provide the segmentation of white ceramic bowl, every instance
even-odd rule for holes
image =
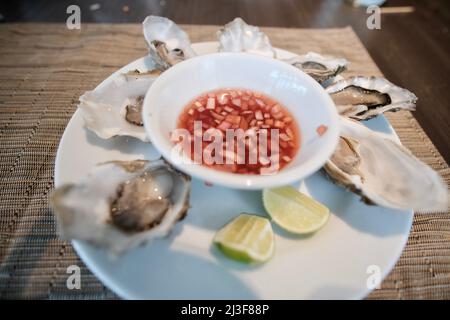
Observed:
[[[303,179],[320,169],[331,155],[337,145],[339,134],[339,124],[337,111],[330,97],[320,85],[309,76],[289,64],[273,59],[245,53],[216,53],[196,57],[182,62],[170,68],[157,78],[146,94],[143,109],[143,120],[146,132],[157,150],[178,169],[192,176],[212,183],[234,188],[249,189],[259,189],[284,185]],[[182,163],[172,158],[173,143],[170,139],[170,134],[176,127],[179,115],[188,103],[205,92],[229,87],[248,89],[263,93],[275,99],[287,108],[298,123],[301,139],[301,147],[295,158],[275,175],[248,175],[223,172],[209,168],[200,164]],[[322,136],[318,136],[317,129],[322,124],[329,128]]]

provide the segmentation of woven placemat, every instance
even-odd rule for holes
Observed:
[[[54,159],[59,140],[77,104],[78,97],[86,90],[90,90],[118,68],[147,53],[139,24],[126,25],[83,24],[81,30],[68,30],[63,24],[2,24],[0,28],[0,253],[0,298],[99,299],[117,297],[93,276],[78,257],[69,243],[59,240],[55,232],[55,220],[48,206],[48,197],[53,185]],[[448,213],[416,214],[407,246],[396,266],[379,289],[370,294],[369,298],[381,299],[436,298],[450,298],[450,217]],[[299,53],[314,51],[347,58],[351,63],[346,75],[380,75],[380,72],[351,28],[331,29],[297,29],[263,28],[275,46]],[[446,163],[410,113],[401,112],[388,115],[401,140],[414,154],[439,172],[449,183],[450,171]],[[192,42],[214,40],[218,26],[182,26],[189,32]],[[67,268],[71,265],[81,266],[81,290],[70,290],[66,288]]]

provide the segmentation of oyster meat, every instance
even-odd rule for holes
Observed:
[[[144,95],[153,82],[160,73],[157,69],[144,72],[135,70],[127,73],[118,75],[109,82],[90,91],[85,92],[79,99],[80,103],[78,105],[87,128],[97,134],[100,138],[107,139],[116,136],[131,136],[139,139],[145,142],[149,141],[143,126],[141,113]]]
[[[143,33],[149,49],[149,53],[155,64],[156,68],[162,71],[166,70],[176,63],[195,56],[196,54],[191,47],[191,44],[188,35],[172,21],[168,18],[157,16],[147,16],[143,23]]]
[[[309,53],[284,60],[286,62],[296,67],[309,75],[321,84],[324,84],[327,80],[331,79],[347,69],[348,60],[342,58],[324,57],[317,53],[313,52],[309,52]]]
[[[246,52],[258,54],[274,58],[276,55],[275,51],[272,47],[266,34],[261,31],[258,27],[249,25],[242,19],[238,17],[224,26],[224,27],[217,32],[218,39],[220,44],[219,49],[220,52]]]
[[[341,185],[360,195],[366,203],[399,209],[413,209],[419,211],[434,212],[448,209],[448,191],[445,183],[438,173],[412,155],[407,149],[390,139],[387,135],[373,131],[356,121],[341,117],[341,136],[337,149],[324,167],[325,171],[332,180]]]
[[[85,240],[97,246],[105,248],[115,254],[119,254],[128,249],[144,243],[152,239],[166,236],[170,231],[176,222],[184,217],[189,207],[190,183],[190,177],[177,171],[166,162],[161,159],[154,161],[139,160],[129,161],[112,161],[98,165],[92,173],[76,184],[68,184],[57,188],[52,195],[51,203],[58,218],[59,229],[62,236],[69,240],[74,239]]]
[[[326,90],[331,96],[340,114],[358,120],[367,120],[385,112],[390,111],[394,112],[402,109],[411,111],[415,110],[415,104],[418,98],[411,92],[397,86],[385,79],[380,77],[366,77],[359,76],[339,81],[327,87]]]

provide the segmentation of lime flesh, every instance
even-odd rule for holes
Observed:
[[[269,220],[263,217],[243,213],[219,230],[214,239],[214,241],[222,252],[229,257],[235,260],[248,263],[253,262],[264,262],[270,259],[274,251],[274,238],[272,228]]]
[[[328,220],[329,216],[329,209],[318,201],[298,191],[294,188],[290,186],[280,187],[281,188],[267,189],[263,190],[263,203],[266,210],[269,214],[274,222],[282,228],[294,234],[306,234],[314,232],[323,227]]]

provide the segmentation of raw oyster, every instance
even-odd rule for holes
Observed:
[[[116,76],[113,80],[102,86],[97,87],[92,91],[87,91],[79,98],[80,102],[78,106],[84,119],[87,128],[97,134],[100,138],[107,139],[116,136],[130,136],[135,137],[145,142],[150,141],[147,137],[143,126],[141,113],[144,96],[150,86],[160,73],[158,70],[152,70],[145,72],[141,72],[136,70]]]
[[[149,49],[149,53],[153,60],[157,69],[163,71],[175,64],[196,55],[192,48],[188,35],[172,21],[164,17],[156,16],[147,16],[143,23],[143,33]]]
[[[348,60],[342,58],[324,57],[317,53],[313,52],[309,52],[309,53],[284,60],[286,62],[298,68],[312,77],[321,84],[324,84],[328,80],[336,76],[347,69]]]
[[[339,81],[325,88],[335,103],[339,113],[344,116],[359,120],[367,120],[372,118],[387,111],[395,112],[401,109],[414,111],[417,98],[412,92],[397,86],[385,79],[380,77],[368,77],[358,76]]]
[[[190,177],[177,171],[161,159],[154,161],[139,160],[129,161],[115,161],[99,164],[92,173],[76,184],[68,184],[57,188],[52,195],[51,202],[57,216],[61,235],[66,239],[77,239],[87,241],[97,246],[105,248],[115,254],[120,254],[125,250],[146,242],[152,239],[166,236],[170,231],[176,222],[184,217],[189,207]]]
[[[442,178],[436,172],[416,158],[404,147],[390,139],[387,135],[373,131],[356,121],[341,117],[341,136],[337,149],[324,167],[325,172],[337,183],[360,195],[366,203],[399,209],[413,209],[419,211],[434,212],[448,209],[448,194],[447,187]]]
[[[220,44],[219,49],[220,52],[245,52],[254,53],[270,57],[275,57],[276,55],[275,51],[272,47],[268,38],[258,27],[246,24],[244,20],[238,17],[224,26],[224,27],[217,32],[218,39]]]

